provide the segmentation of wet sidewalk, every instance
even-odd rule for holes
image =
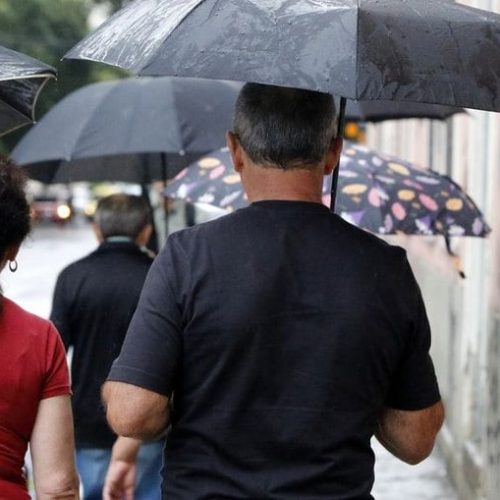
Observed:
[[[372,445],[376,453],[375,484],[372,493],[376,500],[458,500],[458,496],[451,485],[447,476],[445,463],[437,450],[425,461],[415,466],[408,465],[395,458],[388,452],[374,439]]]

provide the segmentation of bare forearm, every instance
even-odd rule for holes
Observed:
[[[109,425],[116,434],[120,436],[143,441],[150,441],[155,440],[164,434],[168,426],[167,420],[159,420],[153,421],[151,418],[146,421],[136,421],[132,426],[131,424],[120,420],[108,415],[107,417]]]
[[[75,474],[74,480],[68,480],[68,485],[46,489],[42,491],[35,487],[36,493],[36,498],[39,500],[80,500],[79,492],[78,479]]]
[[[412,412],[386,408],[378,419],[378,428],[375,435],[382,445],[390,452],[398,458],[410,464],[417,464],[426,458],[432,451],[436,436],[443,422],[444,416],[444,406],[440,402],[424,410]]]
[[[142,441],[140,440],[127,437],[119,436],[115,442],[112,449],[112,460],[115,460],[127,462],[135,462],[142,443]]]
[[[74,446],[73,423],[70,400],[69,396],[58,396],[40,401],[37,415],[30,442],[30,448],[33,465],[33,472],[36,495],[38,500],[74,500],[79,498],[79,483],[74,460]]]
[[[396,439],[391,442],[390,438],[386,438],[378,428],[375,434],[375,436],[382,446],[394,456],[399,459],[407,463],[412,464],[412,460],[410,456],[405,451],[404,447],[398,446]]]
[[[398,419],[394,417],[391,410],[384,412],[383,416],[379,419],[378,426],[375,435],[378,440],[392,455],[409,464],[413,465],[419,462],[424,458],[423,455],[427,455],[426,450],[423,450],[422,443],[418,443],[418,437],[412,435],[411,431],[402,426]],[[417,442],[414,442],[415,438]]]
[[[117,382],[108,382],[104,385],[102,394],[108,421],[111,427],[118,435],[139,440],[149,440],[154,439],[163,433],[168,426],[170,417],[168,406],[168,398],[150,391],[128,384]]]

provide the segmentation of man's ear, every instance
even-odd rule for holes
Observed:
[[[143,228],[136,239],[136,243],[140,246],[146,246],[152,234],[153,230],[153,226],[149,223]]]
[[[243,158],[243,151],[238,139],[236,135],[233,132],[229,131],[226,134],[226,140],[227,146],[229,150],[233,165],[236,172],[241,173],[244,165]]]
[[[343,143],[343,138],[339,136],[332,141],[329,148],[326,159],[324,169],[324,175],[330,175],[337,166],[339,162],[341,154]]]
[[[96,237],[99,243],[102,243],[104,240],[104,238],[100,229],[98,225],[94,222],[93,221],[92,226],[93,230]]]

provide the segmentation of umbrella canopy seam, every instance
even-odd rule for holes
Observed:
[[[189,0],[193,2],[193,5],[187,9],[186,10],[184,14],[180,16],[179,24],[193,11],[199,7],[205,0]],[[152,53],[152,55],[146,59],[145,67],[146,66],[148,66],[152,59],[154,55],[154,53]],[[170,31],[165,37],[166,39],[176,28],[177,27],[173,27]],[[163,41],[159,44],[162,45]],[[131,71],[135,71],[131,68]],[[199,2],[195,4],[194,5],[195,2]],[[184,0],[182,1],[186,1],[188,0]],[[188,7],[188,5],[185,6]]]
[[[96,110],[98,113],[102,103],[105,99],[107,95],[113,91],[114,82],[109,82],[107,90],[100,98],[98,102],[93,103],[94,111],[87,116],[74,140],[71,146],[71,150],[73,150],[79,142],[84,134],[85,131],[91,122],[91,121]],[[64,158],[65,161],[70,161],[77,157],[74,153],[68,157]],[[98,85],[97,83],[92,85]],[[55,160],[59,158],[54,158]]]
[[[30,122],[25,122],[27,123],[20,123],[0,132],[0,137],[1,137],[7,134],[25,126]],[[17,109],[9,103],[3,102],[2,106],[6,106],[9,110],[10,109],[16,113],[18,114],[20,113],[23,117],[26,116],[18,111],[20,110]],[[34,114],[32,110],[32,118]],[[26,117],[26,120],[28,120],[28,117]]]

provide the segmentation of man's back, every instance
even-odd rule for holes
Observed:
[[[173,389],[172,431],[167,441],[164,489],[168,498],[184,499],[235,498],[324,499],[369,499],[373,478],[373,456],[369,443],[384,404],[403,409],[421,409],[440,400],[428,353],[429,331],[420,295],[403,252],[344,222],[319,203],[263,201],[221,219],[173,235],[151,271],[143,301],[169,318],[171,326],[155,329],[156,325],[139,310],[132,322],[124,351],[111,372],[110,380],[123,380],[169,396]],[[133,373],[126,368],[148,353],[148,374]],[[140,331],[155,331],[154,344],[140,345]]]
[[[54,296],[51,319],[58,327],[66,347],[73,346],[73,355],[71,368],[76,441],[78,447],[111,447],[115,439],[106,422],[100,399],[100,388],[106,377],[112,362],[118,355],[130,321],[136,307],[143,284],[152,261],[134,242],[104,242],[93,252],[86,257],[68,266],[59,276]]]

